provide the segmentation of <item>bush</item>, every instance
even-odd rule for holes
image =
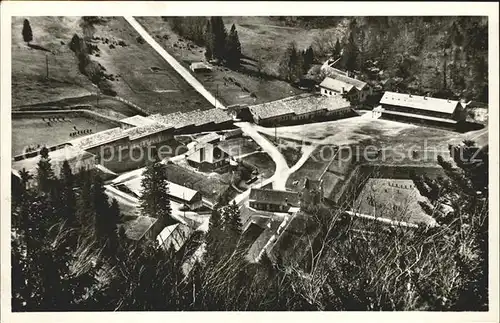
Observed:
[[[118,43],[118,45],[123,46],[121,47],[125,47],[128,45],[124,42],[126,41],[120,40]]]
[[[136,41],[140,44],[144,44],[145,42],[145,40],[140,36],[139,35],[136,39]]]

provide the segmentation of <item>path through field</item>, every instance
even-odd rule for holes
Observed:
[[[225,109],[225,106],[214,97],[195,77],[172,56],[156,42],[153,38],[140,24],[134,17],[130,16],[125,16],[124,18],[139,34],[161,57],[169,64],[198,92],[204,97],[213,105],[217,108]]]

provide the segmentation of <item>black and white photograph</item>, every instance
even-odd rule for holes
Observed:
[[[179,3],[170,11],[168,2],[147,5],[136,2],[96,3],[85,2],[85,10],[79,11],[77,3],[56,3],[69,9],[55,13],[14,10],[2,19],[2,57],[2,102],[2,309],[13,315],[30,312],[366,312],[363,321],[373,321],[367,312],[464,312],[487,322],[498,321],[498,267],[498,3],[450,3],[425,13],[407,10],[402,3],[373,3],[376,13],[349,2],[349,11],[335,3],[245,3],[242,7],[263,6],[254,14],[247,14],[234,3],[214,5]],[[298,5],[318,8],[289,15],[285,7]]]

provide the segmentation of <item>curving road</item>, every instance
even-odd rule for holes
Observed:
[[[142,26],[134,17],[130,16],[125,16],[124,18],[139,34],[161,57],[169,64],[198,92],[204,97],[213,105],[217,108],[225,109],[226,107],[219,101],[207,90],[204,87],[193,75],[172,56],[160,45],[156,42],[153,38]]]

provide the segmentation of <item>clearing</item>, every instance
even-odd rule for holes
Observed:
[[[74,54],[69,48],[68,44],[75,33],[82,33],[79,25],[80,17],[28,17],[33,33],[33,40],[30,47],[23,41],[22,32],[24,17],[12,17],[12,107],[50,101],[59,100],[63,98],[87,95],[95,92],[95,88],[86,76],[82,75],[78,68],[78,62]],[[47,79],[47,65],[49,72]]]
[[[165,114],[180,111],[184,112],[199,109],[204,110],[212,108],[211,104],[188,84],[153,48],[143,41],[133,27],[128,24],[123,17],[110,17],[105,24],[96,26],[95,43],[99,49],[98,57],[92,55],[92,59],[100,63],[106,70],[108,74],[114,75],[116,80],[112,82],[113,88],[121,97],[131,101],[150,113],[160,113]]]
[[[243,54],[253,58],[242,60],[242,72],[234,71],[221,66],[213,66],[212,72],[194,74],[206,88],[210,92],[216,94],[217,98],[226,106],[234,104],[257,104],[271,101],[302,93],[302,91],[295,88],[286,82],[279,80],[265,72],[267,60],[263,57],[259,60],[259,56],[255,57],[251,51],[247,51],[247,39],[243,40],[245,28],[241,27],[243,34],[240,34],[240,27],[236,26],[241,41]],[[183,39],[171,30],[169,24],[160,17],[135,17],[157,42],[187,68],[193,62],[205,61],[205,49],[196,45],[190,41]],[[283,54],[275,46],[281,46],[282,39],[276,36],[277,43],[270,43],[267,50],[272,53]],[[254,44],[260,44],[258,39],[253,39]],[[226,21],[228,30],[232,26]],[[280,30],[285,34],[289,30]],[[253,46],[249,42],[248,49]]]

